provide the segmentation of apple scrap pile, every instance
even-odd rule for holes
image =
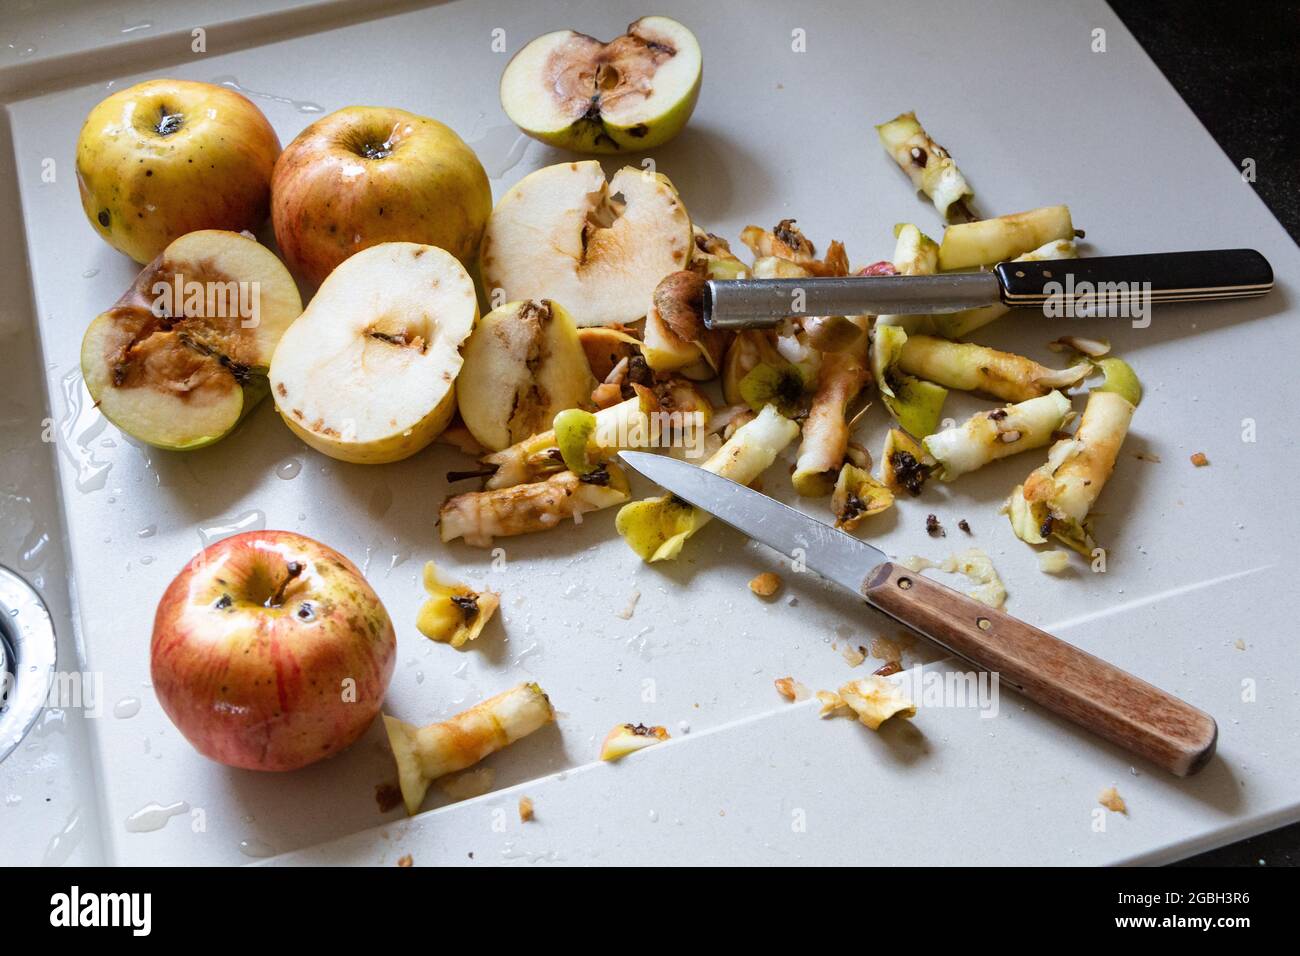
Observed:
[[[672,419],[676,428],[661,445],[681,445],[688,422],[703,424],[701,467],[747,485],[757,482],[793,446],[792,488],[800,497],[827,499],[835,525],[851,532],[930,481],[951,482],[1002,457],[1049,448],[1004,506],[1015,535],[1038,546],[1052,538],[1086,554],[1094,545],[1088,517],[1115,464],[1142,387],[1105,342],[1063,338],[1050,347],[1066,355],[1065,368],[967,340],[1006,311],[998,304],[948,315],[792,316],[774,330],[714,331],[702,319],[706,279],[925,275],[1012,260],[1074,257],[1076,232],[1066,205],[979,219],[972,190],[953,159],[908,112],[876,128],[885,149],[947,224],[939,242],[913,223],[897,225],[892,258],[855,267],[842,243],[830,242],[821,254],[790,218],[739,235],[749,261],[693,219],[667,175],[628,166],[607,177],[596,160],[571,161],[536,169],[493,203],[488,176],[472,150],[443,123],[394,108],[347,108],[315,121],[283,150],[269,122],[240,94],[195,81],[153,80],[109,96],[90,113],[77,145],[78,184],[90,225],[144,271],[86,331],[80,356],[85,382],[99,409],[124,432],[163,449],[188,451],[221,440],[269,391],[277,413],[298,438],[332,459],[385,464],[416,454],[437,439],[479,458],[479,467],[447,477],[482,484],[447,498],[438,511],[442,541],[487,547],[496,538],[555,528],[617,505],[616,530],[645,562],[675,559],[710,516],[668,494],[634,502],[616,453],[656,434],[652,419]],[[346,748],[377,715],[394,666],[395,637],[384,606],[350,561],[319,543],[284,531],[247,534],[216,544],[172,581],[158,611],[152,648],[154,684],[168,714],[198,750],[214,760],[255,769],[292,769]],[[648,16],[608,44],[571,31],[550,33],[527,44],[504,69],[501,105],[520,129],[538,140],[580,153],[641,152],[671,139],[685,126],[700,90],[701,52],[682,23]],[[444,722],[421,727],[385,717],[407,808],[414,813],[431,781],[469,766],[555,719],[549,700],[536,684],[523,684]],[[492,594],[446,580],[431,563],[419,631],[458,647],[476,638],[499,603]],[[842,689],[837,703],[878,720],[911,713],[886,687]],[[876,474],[869,449],[853,440],[873,393],[891,418]],[[612,759],[666,738],[663,729],[619,724],[601,754]],[[998,403],[949,428],[939,428],[949,389],[978,393]],[[1076,427],[1069,390],[1095,376]],[[250,232],[271,218],[279,257]],[[354,699],[339,703],[338,681],[357,680]],[[495,307],[482,316],[472,270]],[[304,309],[295,278],[316,289]],[[863,701],[889,700],[888,715]]]

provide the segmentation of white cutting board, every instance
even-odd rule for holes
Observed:
[[[374,18],[358,3],[210,25],[207,55],[190,54],[190,28],[211,13],[204,3],[177,4],[110,50],[76,18],[48,28],[80,30],[9,104],[52,415],[67,419],[64,390],[86,323],[115,299],[135,271],[84,223],[71,170],[74,142],[85,113],[109,91],[155,75],[234,81],[253,94],[286,144],[313,117],[303,105],[392,104],[442,119],[479,147],[492,173],[508,164],[513,140],[495,93],[507,55],[492,51],[493,30],[503,29],[509,53],[539,33],[568,26],[608,39],[646,11],[678,16],[696,31],[706,56],[703,92],[688,131],[653,157],[680,190],[695,221],[734,240],[743,225],[794,217],[817,244],[842,238],[855,265],[890,256],[894,222],[914,221],[936,236],[940,223],[878,147],[871,125],[911,108],[953,152],[991,214],[1065,201],[1097,254],[1252,245],[1273,261],[1279,290],[1265,301],[1162,310],[1145,331],[1106,320],[1051,329],[1037,316],[1004,319],[980,340],[1049,360],[1042,344],[1064,331],[1107,334],[1148,387],[1117,473],[1099,505],[1110,570],[1046,577],[995,509],[1040,457],[1026,454],[900,506],[864,528],[890,554],[939,557],[968,543],[955,524],[965,517],[1008,583],[1010,610],[1209,710],[1221,724],[1220,757],[1196,780],[1175,781],[1006,694],[993,720],[972,709],[931,709],[878,735],[848,721],[818,721],[814,706],[782,703],[771,682],[785,674],[822,689],[859,675],[835,650],[899,630],[808,576],[789,575],[780,601],[759,602],[745,583],[779,559],[721,526],[709,526],[676,564],[644,567],[612,532],[612,513],[591,515],[581,528],[505,541],[507,567],[492,571],[486,552],[435,544],[434,515],[447,490],[441,475],[464,460],[439,446],[390,467],[347,466],[306,450],[264,405],[234,436],[183,457],[136,447],[85,410],[59,466],[87,667],[103,672],[109,715],[92,722],[108,859],[126,863],[239,863],[276,851],[297,862],[509,862],[1098,863],[1171,859],[1300,817],[1300,668],[1294,619],[1285,603],[1298,516],[1287,495],[1294,476],[1299,251],[1103,3],[890,4],[662,3],[650,11],[631,3],[448,3]],[[372,788],[395,775],[378,726],[341,757],[288,776],[232,771],[199,758],[170,725],[148,689],[148,645],[154,606],[167,581],[202,544],[199,530],[239,524],[304,531],[364,564],[399,628],[399,657],[386,709],[413,722],[445,717],[525,678],[541,681],[562,714],[558,724],[492,758],[498,792],[406,821],[377,811]],[[504,592],[501,619],[465,654],[424,640],[414,629],[422,561],[435,556],[450,571]],[[626,720],[666,724],[675,740],[615,766],[592,764],[604,732]],[[498,196],[525,172],[568,156],[536,144],[492,183]],[[128,833],[126,819],[150,804],[189,806],[157,831]],[[1096,815],[1098,791],[1116,784],[1130,813]],[[537,804],[537,821],[519,825],[512,785],[521,785]],[[112,702],[141,698],[135,717],[113,718]],[[925,536],[928,511],[950,530],[942,542]],[[864,434],[877,451],[885,423],[875,416]],[[56,183],[42,182],[43,158],[61,163]],[[642,596],[630,621],[618,617],[635,589]],[[1241,441],[1245,418],[1254,419],[1258,441]],[[1106,53],[1093,53],[1094,29],[1106,31]],[[109,465],[102,486],[78,478]],[[951,415],[979,406],[955,395]],[[780,463],[765,484],[783,487]]]

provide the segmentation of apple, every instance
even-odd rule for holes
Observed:
[[[178,237],[200,229],[255,230],[265,222],[270,206],[272,173],[281,143],[266,118],[247,98],[228,88],[207,83],[169,79],[149,80],[108,96],[91,111],[79,135],[76,152],[76,172],[83,208],[92,226],[110,245],[142,264],[150,262]]]
[[[370,247],[344,261],[327,278],[298,319],[283,334],[272,358],[269,377],[275,407],[288,426],[307,444],[332,457],[355,463],[385,463],[408,457],[433,442],[448,425],[456,406],[455,382],[462,365],[461,348],[479,317],[474,283],[456,258],[439,247],[394,241]]]
[[[85,384],[100,411],[122,431],[145,443],[171,450],[189,450],[211,444],[230,432],[267,392],[266,373],[280,335],[303,312],[299,292],[289,272],[270,250],[240,233],[202,229],[174,240],[140,274],[115,305],[91,321],[82,341],[81,366]]]
[[[527,135],[554,146],[589,153],[612,153],[653,148],[669,141],[684,128],[696,105],[702,77],[702,57],[698,41],[686,26],[666,16],[648,16],[631,23],[626,34],[608,43],[570,30],[552,32],[534,39],[514,56],[503,73],[500,86],[500,101],[509,118]]]
[[[509,303],[483,317],[463,349],[464,363],[458,382],[458,404],[461,418],[473,437],[485,448],[495,452],[549,429],[558,411],[589,405],[596,384],[572,318],[559,304],[545,299]]]
[[[447,125],[397,108],[352,106],[332,113],[311,124],[290,143],[275,165],[272,183],[272,217],[277,243],[292,270],[316,285],[353,253],[385,242],[400,241],[434,245],[446,250],[470,267],[492,204],[489,180],[474,151]]]
[[[644,317],[656,286],[666,275],[687,268],[694,244],[691,221],[677,192],[665,175],[625,166],[607,182],[599,161],[590,160],[547,166],[526,176],[503,196],[492,212],[483,236],[480,260],[484,284],[489,291],[500,289],[506,301],[549,298],[563,304],[579,326],[628,324]]]
[[[287,531],[252,531],[219,541],[198,554],[171,582],[158,604],[151,643],[151,680],[164,711],[186,739],[204,756],[230,766],[256,770],[294,770],[338,753],[357,739],[376,717],[393,672],[396,649],[395,631],[382,602],[354,565],[338,552],[310,538]]]
[[[664,373],[680,371],[683,376],[696,380],[706,380],[715,376],[722,365],[730,339],[729,333],[724,330],[706,328],[703,317],[703,301],[707,275],[695,270],[683,270],[664,277],[656,287],[647,311],[644,332],[644,353],[647,364],[655,371]]]

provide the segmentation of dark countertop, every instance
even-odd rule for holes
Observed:
[[[1109,0],[1112,7],[1227,154],[1239,166],[1247,159],[1255,160],[1255,190],[1294,239],[1300,242],[1300,3],[1267,2],[1255,3],[1227,0]],[[1217,866],[1300,865],[1300,823],[1184,860],[1177,866]]]

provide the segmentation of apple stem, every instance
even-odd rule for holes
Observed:
[[[287,574],[273,595],[266,602],[266,607],[279,607],[283,605],[285,592],[291,582],[301,575],[304,566],[299,562],[291,561],[286,565]]]

